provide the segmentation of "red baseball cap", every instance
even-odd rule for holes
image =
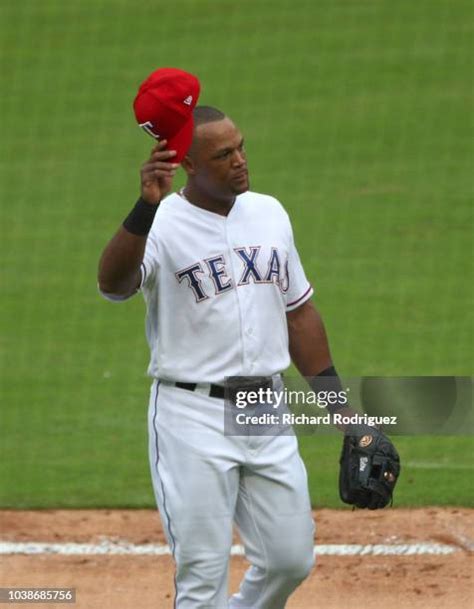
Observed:
[[[193,110],[197,102],[200,91],[200,84],[198,79],[193,75],[181,70],[173,68],[162,68],[155,71],[140,85],[138,93],[133,102],[135,116],[139,126],[157,140],[167,139],[167,149],[176,151],[176,155],[171,161],[181,163],[191,145],[193,133]]]

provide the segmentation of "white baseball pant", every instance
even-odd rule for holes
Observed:
[[[176,588],[175,609],[283,609],[289,596],[308,575],[314,563],[313,544],[314,524],[312,518],[305,467],[299,455],[295,435],[259,436],[225,436],[223,431],[224,401],[155,381],[151,389],[149,409],[149,454],[153,486],[165,533],[176,563]],[[250,565],[241,584],[239,592],[228,599],[228,573],[233,521],[237,525]]]

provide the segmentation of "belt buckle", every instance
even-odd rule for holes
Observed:
[[[261,389],[265,391],[273,388],[273,381],[272,377],[264,376],[247,377],[239,376],[228,377],[225,381],[225,396],[232,404],[236,404],[237,393],[241,394],[243,392],[247,393],[252,392],[258,393]]]

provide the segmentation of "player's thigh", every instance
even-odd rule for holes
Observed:
[[[314,529],[308,486],[306,469],[298,451],[296,439],[290,436],[279,436],[268,442],[260,452],[253,465],[242,470],[237,503],[235,520],[243,538],[244,542],[248,541],[257,551],[281,553],[290,552],[312,552]]]
[[[160,388],[151,399],[149,414],[149,455],[153,485],[159,506],[165,508],[171,522],[184,533],[201,538],[206,536],[211,543],[217,528],[230,526],[235,508],[239,484],[239,468],[234,459],[233,448],[228,439],[206,425],[205,419],[199,420],[194,417],[197,408],[202,405],[193,393],[182,390],[178,392]]]
[[[308,478],[305,465],[299,453],[298,444],[296,436],[281,434],[268,439],[262,438],[261,448],[255,452],[255,456],[244,471],[244,483],[251,500],[258,510],[264,512],[270,511],[274,514],[288,515],[297,512],[308,512],[311,508],[308,487]]]

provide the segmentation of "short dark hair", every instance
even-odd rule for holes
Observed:
[[[202,124],[223,120],[226,116],[223,112],[216,108],[211,106],[203,105],[201,106],[196,106],[193,111],[193,115],[194,123],[195,127],[196,127]]]

